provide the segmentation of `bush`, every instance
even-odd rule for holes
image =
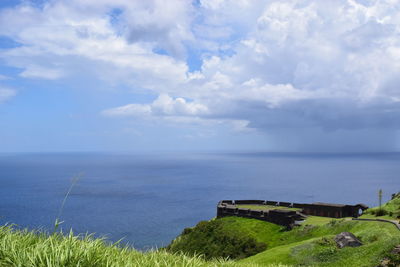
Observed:
[[[267,246],[265,243],[259,242],[254,238],[240,231],[229,231],[225,229],[222,220],[214,220],[209,222],[205,221],[199,222],[195,227],[190,230],[185,229],[179,238],[175,240],[167,247],[167,251],[175,253],[180,252],[191,255],[203,255],[205,259],[220,258],[239,259],[249,257],[265,250]]]
[[[386,210],[382,209],[378,209],[377,211],[376,209],[375,216],[383,216],[388,214],[388,212]]]
[[[183,233],[182,231],[182,235],[186,235],[192,232],[194,230],[191,228],[184,228]]]
[[[372,209],[370,209],[365,212],[363,213],[368,214],[375,215],[376,214],[376,210]]]

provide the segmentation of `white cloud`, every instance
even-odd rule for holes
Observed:
[[[136,86],[153,89],[161,84],[165,88],[186,79],[187,65],[180,58],[185,52],[182,42],[191,38],[190,32],[187,28],[190,4],[178,4],[173,1],[154,1],[150,2],[136,1],[65,1],[61,0],[48,2],[42,9],[25,4],[13,8],[0,11],[0,34],[10,37],[22,45],[2,52],[0,56],[10,65],[23,69],[21,76],[48,79],[56,79],[67,76],[78,75],[83,72],[87,72],[88,78],[96,79],[105,74],[109,76],[113,75],[113,70],[117,69],[133,79]],[[95,77],[90,77],[86,69],[96,69],[99,65],[103,65],[105,69],[112,70],[100,74],[95,72]],[[153,51],[159,49],[165,49],[171,55],[162,55]],[[122,10],[121,14],[113,15],[118,10]],[[177,8],[173,8],[176,3]]]
[[[394,6],[400,7],[400,3],[385,1],[373,1],[367,6],[351,1],[325,1],[320,3],[313,1],[271,1],[265,4],[259,17],[253,17],[253,28],[235,44],[232,56],[213,56],[203,63],[201,82],[191,83],[198,88],[196,97],[203,99],[216,116],[243,119],[250,122],[249,126],[268,131],[278,127],[316,127],[336,129],[347,129],[385,127],[400,127],[395,118],[400,115],[399,104],[397,100],[400,93],[399,84],[399,60],[397,51],[400,46],[400,39],[398,38],[400,13]],[[206,6],[215,11],[223,7],[215,2],[213,6]],[[224,77],[225,84],[218,83],[217,77]],[[221,105],[225,110],[221,112]],[[238,15],[237,20],[242,20]]]
[[[0,103],[4,102],[8,100],[16,95],[16,91],[12,89],[1,87],[0,88]]]
[[[152,111],[150,105],[134,104],[129,104],[127,105],[110,109],[103,111],[103,114],[107,116],[147,116],[151,115]]]
[[[148,116],[157,117],[169,116],[174,117],[199,116],[203,116],[208,114],[208,107],[199,103],[188,102],[183,98],[176,98],[174,99],[167,95],[163,94],[150,104],[131,104],[115,108],[110,109],[103,111],[103,114],[107,116],[135,116],[144,117]]]
[[[19,76],[26,78],[39,78],[53,80],[61,78],[63,75],[62,71],[55,69],[51,69],[42,67],[40,66],[33,65],[29,66],[26,66],[25,70],[19,74],[21,75]]]
[[[161,1],[95,0],[79,1],[53,0],[40,9],[25,5],[0,11],[0,33],[17,41],[21,46],[1,52],[0,57],[9,64],[23,69],[20,76],[55,79],[84,74],[86,78],[120,83],[133,89],[148,89],[159,96],[154,102],[142,104],[135,103],[103,111],[108,116],[133,116],[145,119],[174,119],[178,122],[201,121],[225,122],[237,129],[249,128],[264,131],[287,127],[329,129],[399,128],[400,100],[400,2],[391,0],[381,1],[322,1],[300,0],[287,1],[203,0],[193,6],[191,1]],[[200,69],[189,73],[190,57],[185,57],[194,50],[202,62]]]

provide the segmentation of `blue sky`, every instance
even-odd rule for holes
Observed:
[[[391,0],[381,1],[332,0],[322,1],[298,0],[287,1],[235,0],[164,1],[114,0],[70,0],[32,1],[2,0],[0,4],[0,152],[100,151],[243,150],[310,152],[343,152],[400,151],[400,2]]]

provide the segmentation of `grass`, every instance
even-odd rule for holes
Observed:
[[[236,207],[246,209],[263,210],[272,210],[281,209],[288,210],[301,211],[301,209],[299,208],[292,208],[280,206],[264,205],[251,205],[239,204],[241,205],[236,205]]]
[[[89,235],[83,236],[76,236],[71,232],[65,235],[58,233],[48,234],[38,231],[17,230],[10,226],[0,226],[0,266],[22,266],[26,267],[47,266],[61,267],[78,266],[84,267],[89,266],[109,267],[126,266],[228,266],[236,267],[247,266],[266,266],[273,267],[294,266],[376,266],[385,253],[391,250],[393,246],[400,243],[400,233],[393,225],[385,223],[342,220],[331,220],[324,224],[320,217],[314,218],[308,222],[317,222],[317,225],[306,224],[291,231],[284,231],[280,226],[258,220],[235,217],[220,218],[224,223],[225,230],[234,231],[241,231],[267,244],[268,250],[237,262],[220,259],[206,261],[202,256],[190,256],[179,253],[169,253],[165,250],[153,251],[143,253],[128,247],[120,247],[116,245],[108,245],[101,239],[96,239]],[[334,235],[343,231],[350,231],[360,238],[364,245],[356,248],[337,249],[332,240]]]
[[[308,216],[303,224],[305,225],[309,224],[310,225],[323,225],[333,221],[339,220],[343,220],[342,218],[340,219],[327,217],[313,216]],[[347,219],[349,218],[345,218],[343,219]]]
[[[183,252],[190,255],[202,254],[207,259],[222,257],[225,258],[236,259],[245,258],[265,250],[266,246],[265,242],[261,242],[257,236],[253,234],[253,229],[247,228],[242,223],[235,223],[237,218],[206,221],[202,221],[192,228],[185,228],[181,235],[167,246],[167,251],[174,252]],[[232,226],[241,226],[239,229]],[[246,220],[241,220],[241,222],[246,222]],[[252,234],[249,234],[250,230]]]
[[[360,217],[363,218],[374,218],[389,219],[393,220],[394,219],[400,219],[400,194],[397,194],[395,198],[388,202],[383,205],[382,205],[381,209],[385,214],[382,216],[376,216],[377,213],[380,209],[380,207],[376,207],[368,209],[365,213],[366,214]]]
[[[372,214],[364,214],[358,218],[367,219],[381,219],[390,220],[394,220],[396,219],[392,217],[394,216],[385,215],[381,216],[377,216]]]
[[[260,242],[264,242],[267,246],[267,250],[245,259],[238,261],[244,263],[258,264],[262,266],[267,266],[270,264],[281,264],[303,266],[377,266],[384,254],[391,250],[393,246],[400,243],[400,232],[392,225],[387,223],[363,221],[353,221],[346,219],[336,219],[314,216],[310,216],[303,225],[290,231],[285,231],[283,227],[270,223],[258,220],[238,217],[225,217],[217,220],[221,222],[223,227],[219,230],[229,232],[240,232],[254,238]],[[363,246],[356,248],[350,248],[338,249],[333,241],[334,236],[344,231],[348,231],[353,233],[363,242]]]
[[[325,225],[306,225],[281,235],[281,244],[277,243],[275,247],[243,260],[242,262],[252,263],[256,263],[261,265],[275,263],[289,264],[307,266],[377,266],[383,255],[389,251],[400,242],[400,233],[394,226],[389,224],[376,222],[346,221],[335,220]],[[338,249],[333,241],[333,237],[337,234],[344,231],[348,231],[353,233],[363,242],[362,246],[354,248],[349,247],[341,249]]]
[[[116,244],[108,245],[101,239],[96,239],[89,235],[77,236],[71,232],[65,235],[58,233],[49,234],[39,231],[17,230],[10,226],[0,226],[0,266],[21,266],[25,267],[48,266],[60,267],[79,266],[83,267],[90,266],[108,267],[127,266],[228,266],[236,267],[247,266],[265,266],[274,267],[297,266],[377,266],[382,257],[396,245],[400,243],[400,232],[391,224],[375,222],[355,221],[317,217],[312,217],[303,225],[290,231],[284,231],[283,227],[259,220],[236,217],[226,217],[218,220],[223,221],[225,231],[240,231],[245,234],[267,244],[267,250],[251,257],[235,262],[222,259],[206,260],[199,255],[189,256],[182,253],[169,253],[165,250],[153,251],[143,253],[128,247],[120,247]],[[338,249],[333,242],[333,237],[344,230],[354,233],[363,243],[362,247]]]
[[[210,261],[206,261],[200,256],[187,256],[181,253],[176,254],[172,254],[162,250],[143,253],[127,247],[119,247],[116,245],[108,245],[101,239],[94,239],[91,235],[81,236],[76,236],[71,232],[65,235],[58,233],[54,233],[50,235],[38,231],[34,232],[25,230],[17,230],[10,226],[0,226],[0,266],[42,267],[73,267],[71,266],[90,267],[94,266],[103,267],[125,267],[138,266],[142,267],[165,266],[181,266],[183,267],[196,266],[250,267],[259,265],[248,263],[242,263],[218,259]],[[272,267],[285,267],[285,265],[276,264],[266,265]]]
[[[117,244],[109,245],[102,239],[97,239],[90,235],[75,235],[71,232],[67,234],[56,232],[50,234],[39,231],[18,230],[10,226],[0,226],[0,267],[12,266],[19,267],[67,267],[78,266],[82,267],[97,266],[101,267],[160,266],[230,266],[234,267],[253,266],[283,267],[288,266],[313,266],[342,267],[351,266],[368,267],[377,266],[382,259],[392,250],[394,246],[400,244],[400,231],[393,225],[388,223],[365,221],[354,221],[347,219],[336,219],[314,216],[309,216],[301,226],[287,232],[282,226],[258,220],[236,217],[226,217],[218,220],[217,234],[226,233],[232,234],[239,233],[242,237],[253,239],[266,245],[267,250],[250,257],[236,261],[232,261],[220,258],[209,260],[199,255],[190,255],[179,252],[171,253],[164,249],[156,251],[140,252],[129,247],[121,247]],[[345,231],[352,232],[362,241],[363,245],[359,247],[347,247],[339,250],[333,240],[335,235]],[[376,217],[373,213],[377,208],[370,209],[362,218],[387,218],[392,219],[400,210],[400,196],[382,206],[389,215]],[[185,240],[180,236],[174,242],[181,242]],[[205,243],[204,246],[212,246],[213,244]],[[194,229],[188,229],[185,233],[189,233]],[[222,234],[223,238],[230,236]]]
[[[400,232],[396,229],[394,225],[378,222],[353,221],[348,219],[336,219],[314,216],[310,216],[301,226],[290,231],[285,231],[283,227],[270,223],[258,220],[238,217],[225,217],[217,220],[221,222],[222,226],[221,231],[239,233],[244,234],[266,244],[267,250],[245,259],[238,261],[246,263],[256,263],[262,266],[273,264],[301,265],[308,266],[312,265],[319,266],[376,266],[385,253],[391,250],[394,245],[400,243]],[[334,235],[347,231],[354,233],[365,244],[358,248],[347,248],[339,250],[333,240]],[[190,245],[183,239],[177,241],[183,246]]]
[[[55,220],[53,233],[54,232],[56,232],[61,224],[64,222],[60,220],[65,204],[67,199],[71,192],[73,188],[77,183],[83,174],[84,173],[80,173],[72,178],[71,184],[69,188],[64,197],[62,202],[57,216]]]
[[[285,227],[271,223],[259,220],[239,217],[230,216],[214,220],[212,221],[216,221],[219,223],[219,227],[218,231],[224,233],[230,233],[234,234],[238,233],[242,236],[246,236],[250,238],[254,238],[258,242],[265,243],[268,249],[276,246],[286,242],[284,237],[286,232]],[[193,246],[193,243],[197,243],[199,241],[193,237],[188,240],[188,236],[182,235],[172,242],[173,247],[184,247]],[[208,241],[208,246],[212,246],[216,245],[211,238],[213,238],[212,234],[206,233],[210,238]],[[193,230],[197,230],[194,226]]]
[[[380,261],[392,250],[394,246],[400,244],[400,232],[393,224],[370,221],[354,221],[349,218],[341,218],[339,219],[315,216],[308,216],[301,226],[297,227],[290,231],[286,231],[280,226],[270,223],[258,220],[238,217],[226,217],[218,219],[223,225],[222,230],[228,232],[239,232],[266,244],[268,249],[255,255],[238,261],[244,263],[258,264],[262,266],[268,266],[268,264],[284,264],[294,266],[326,266],[335,267],[358,266],[370,267],[379,265]],[[356,235],[361,241],[363,245],[359,247],[348,247],[341,249],[337,248],[334,237],[341,232],[350,232]],[[396,198],[382,206],[389,212],[395,213],[400,210],[399,199]],[[365,214],[361,218],[378,218],[373,215],[369,214]],[[260,207],[254,205],[241,205],[241,207],[253,208]],[[394,219],[388,215],[377,217],[382,218]]]
[[[285,227],[270,223],[254,219],[243,218],[239,217],[225,217],[218,220],[223,222],[223,231],[236,232],[240,232],[249,236],[256,239],[258,242],[262,242],[267,244],[269,247],[271,243],[278,242],[279,234],[285,230]]]
[[[393,225],[388,223],[364,221],[352,221],[348,218],[340,219],[336,219],[314,216],[309,216],[301,227],[292,230],[288,232],[278,233],[279,237],[273,237],[279,242],[270,242],[269,249],[265,251],[241,261],[246,262],[256,263],[261,265],[265,264],[276,263],[289,264],[299,266],[325,266],[329,267],[342,266],[377,266],[384,257],[392,250],[394,246],[400,244],[400,231]],[[398,193],[397,197],[382,206],[388,215],[378,217],[374,215],[379,208],[373,208],[368,210],[361,218],[370,218],[393,219],[400,211],[400,196]],[[338,249],[333,239],[336,234],[345,231],[352,232],[360,239],[363,245],[359,247],[347,247],[342,249]]]

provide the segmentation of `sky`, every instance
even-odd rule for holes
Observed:
[[[326,0],[322,1],[300,0],[105,0],[0,0],[0,152],[147,151],[254,151],[325,152],[391,152],[400,150],[400,0]]]

